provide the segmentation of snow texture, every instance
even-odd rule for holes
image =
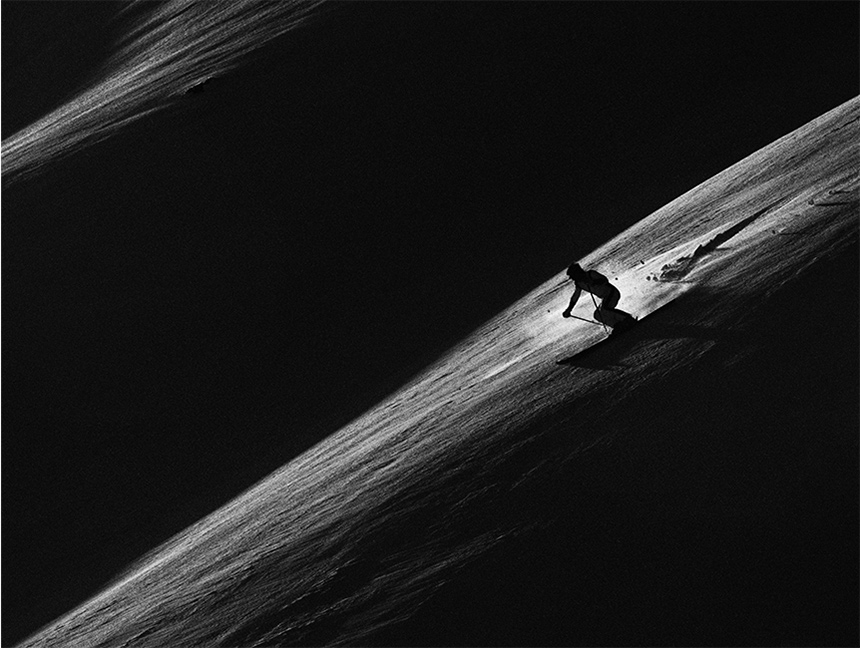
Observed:
[[[473,566],[509,550],[536,543],[541,530],[566,519],[565,551],[589,553],[588,527],[604,518],[587,513],[597,497],[605,507],[614,501],[636,519],[636,501],[647,502],[651,491],[672,502],[667,474],[684,484],[681,510],[720,511],[725,538],[770,525],[786,534],[805,521],[788,518],[771,523],[750,492],[725,487],[714,464],[744,462],[729,446],[753,442],[755,427],[727,419],[752,389],[765,409],[778,392],[763,383],[745,384],[743,376],[782,354],[783,344],[793,344],[794,362],[817,368],[805,322],[817,319],[816,296],[795,292],[829,264],[856,256],[860,100],[854,99],[764,148],[674,200],[580,260],[603,273],[622,291],[619,307],[645,320],[589,366],[557,366],[556,360],[576,353],[605,335],[598,326],[560,316],[570,293],[562,270],[474,332],[408,384],[338,432],[140,560],[102,592],[23,643],[27,646],[107,646],[343,644],[409,640],[410,634],[384,635],[415,615],[415,633],[432,632],[434,614],[453,614],[435,591],[455,592]],[[833,305],[838,294],[850,308],[857,278],[826,276],[813,284],[828,288],[832,317],[857,317]],[[790,436],[759,441],[749,456],[768,457],[768,444],[793,443]],[[789,343],[761,336],[762,325],[776,320]],[[763,498],[770,484],[745,474]],[[784,316],[786,299],[797,303],[795,320]],[[655,604],[672,592],[651,584]],[[675,441],[669,431],[685,427],[680,422],[697,422]],[[613,501],[611,482],[627,487]],[[588,610],[588,601],[571,602],[572,609]],[[692,599],[690,588],[678,584],[680,594]],[[843,401],[836,401],[833,412],[845,411]],[[744,441],[728,432],[743,429]],[[832,287],[848,281],[847,292]],[[835,425],[834,440],[845,436]],[[730,503],[711,499],[718,492]]]

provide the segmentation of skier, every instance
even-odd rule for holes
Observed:
[[[627,328],[636,322],[635,318],[630,314],[615,308],[621,297],[620,291],[610,283],[607,277],[594,270],[585,270],[578,264],[574,263],[567,269],[567,274],[575,283],[576,287],[568,306],[561,315],[566,318],[571,317],[571,313],[583,290],[595,296],[601,298],[601,302],[594,312],[594,319],[609,327],[613,328],[613,333],[617,333]]]

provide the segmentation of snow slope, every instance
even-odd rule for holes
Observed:
[[[129,124],[167,107],[183,94],[209,80],[226,74],[235,68],[253,51],[275,38],[303,24],[317,12],[320,2],[281,2],[269,4],[241,1],[222,4],[179,1],[157,5],[133,1],[118,9],[120,14],[134,17],[133,26],[118,45],[118,51],[77,95],[47,115],[3,141],[3,187],[42,170],[48,164],[105,139]]]
[[[414,380],[356,420],[141,560],[104,591],[24,642],[24,646],[105,646],[465,643],[719,643],[837,643],[846,637],[833,622],[856,605],[856,565],[843,562],[856,538],[856,428],[857,276],[834,273],[857,265],[860,99],[854,99],[773,143],[691,190],[588,255],[581,263],[605,273],[623,292],[619,307],[647,320],[582,363],[557,364],[603,336],[598,326],[560,317],[570,293],[563,270],[481,327]],[[811,620],[798,613],[826,596],[838,601]],[[824,501],[844,516],[827,527],[815,512]],[[831,555],[823,551],[816,527],[832,534]],[[581,301],[576,314],[588,317],[591,309]],[[793,538],[809,540],[807,552]]]

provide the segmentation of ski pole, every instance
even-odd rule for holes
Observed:
[[[600,309],[596,302],[595,298],[593,294],[594,293],[589,293],[595,306],[596,311],[599,311]],[[603,324],[604,331],[608,333],[608,330],[605,324],[606,323],[601,322],[602,326]]]

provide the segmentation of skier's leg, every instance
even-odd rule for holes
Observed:
[[[605,309],[610,310],[614,309],[617,305],[620,299],[620,291],[616,287],[612,286],[610,294],[602,300],[601,305],[601,309]]]
[[[600,307],[594,314],[595,319],[613,328],[619,324],[633,319],[630,314],[615,308],[620,300],[620,292],[613,286],[609,295],[602,300]]]
[[[594,319],[610,327],[614,327],[621,322],[631,316],[630,315],[622,311],[615,309],[608,309],[601,307],[593,312]]]

